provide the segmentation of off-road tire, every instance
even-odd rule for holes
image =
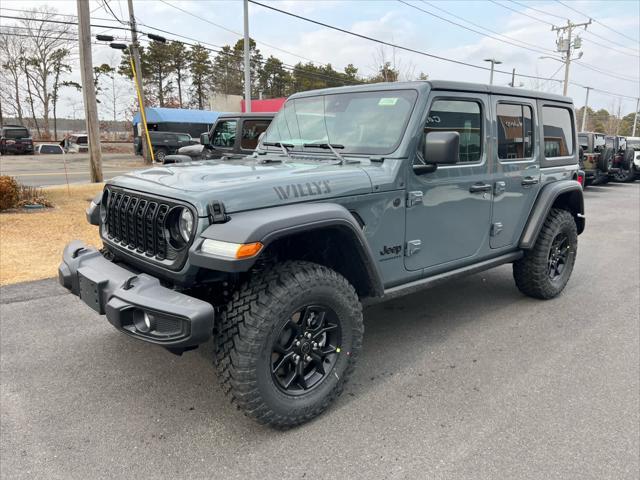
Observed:
[[[552,208],[548,215],[532,249],[525,251],[524,256],[513,264],[513,276],[518,289],[526,295],[540,299],[551,299],[561,293],[570,277],[575,261],[577,250],[577,228],[572,214],[564,209]],[[561,275],[555,280],[551,279],[549,273],[549,264],[552,246],[555,239],[564,234],[568,240],[568,257]]]
[[[608,183],[610,179],[608,173],[602,172],[598,170],[597,170],[593,179],[590,184],[594,186],[603,185]]]
[[[164,147],[161,147],[154,149],[154,158],[156,162],[164,164],[165,160],[166,157],[168,152],[167,151]]]
[[[353,371],[362,343],[364,329],[361,304],[354,288],[343,276],[328,268],[314,263],[299,261],[287,261],[261,273],[256,274],[235,293],[222,315],[216,329],[216,361],[222,388],[236,406],[252,419],[279,429],[287,429],[308,421],[320,414],[340,395],[348,378]],[[301,395],[293,396],[281,391],[272,377],[272,346],[275,339],[292,314],[302,306],[319,303],[326,304],[336,312],[342,333],[342,343],[335,363],[317,386]]]
[[[606,147],[602,152],[598,159],[597,166],[598,170],[607,173],[611,167],[611,164],[613,160],[614,154],[614,150],[610,147]]]
[[[620,171],[614,175],[615,181],[625,183],[632,182],[636,179],[636,174],[635,167],[633,162],[635,153],[635,151],[631,149],[627,149],[624,154],[624,159],[620,168]]]

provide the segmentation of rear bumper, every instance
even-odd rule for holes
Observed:
[[[100,314],[105,314],[109,322],[120,331],[141,340],[175,349],[191,347],[207,341],[211,338],[214,321],[214,310],[211,304],[162,286],[157,278],[144,274],[137,274],[107,260],[95,249],[79,241],[73,241],[64,248],[63,260],[58,269],[59,282],[71,292]]]

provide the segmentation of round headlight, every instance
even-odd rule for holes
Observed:
[[[105,224],[107,219],[108,208],[109,196],[109,190],[105,190],[103,193],[102,198],[100,204],[100,216],[101,224]]]
[[[179,221],[179,232],[185,242],[189,242],[190,239],[193,232],[194,224],[194,218],[191,212],[188,208],[183,208],[180,214]]]

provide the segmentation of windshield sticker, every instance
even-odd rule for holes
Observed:
[[[380,98],[380,99],[378,103],[379,106],[395,106],[398,100],[397,96],[392,98]]]

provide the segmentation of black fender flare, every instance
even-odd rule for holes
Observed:
[[[585,226],[584,205],[583,193],[581,185],[576,180],[561,180],[544,185],[539,193],[524,230],[519,243],[520,248],[527,250],[533,248],[539,233],[551,208],[558,202],[573,214],[579,234],[583,232]]]
[[[235,260],[213,256],[201,251],[201,246],[205,239],[209,239],[242,244],[260,242],[267,248],[272,242],[290,235],[326,228],[337,228],[348,234],[359,256],[359,260],[364,268],[370,285],[370,295],[381,296],[384,292],[382,278],[361,226],[352,214],[344,206],[334,203],[309,203],[280,206],[230,214],[228,222],[212,224],[202,232],[189,253],[189,260],[191,264],[211,270],[227,272],[246,272],[255,264],[257,257],[241,260]]]

